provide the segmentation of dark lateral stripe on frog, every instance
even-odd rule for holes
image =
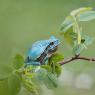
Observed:
[[[57,46],[53,49],[55,50],[49,50],[48,52],[48,48],[51,48],[49,47],[55,43],[53,42],[51,42],[46,48],[39,58],[37,58],[37,61],[41,63],[42,66],[44,64],[46,60],[44,60],[48,53],[49,54],[56,52],[56,51],[58,47]]]

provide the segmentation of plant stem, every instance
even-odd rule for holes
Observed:
[[[62,65],[66,64],[75,60],[83,60],[92,62],[95,61],[95,58],[91,58],[79,56],[75,56],[70,58],[59,62],[60,65]]]

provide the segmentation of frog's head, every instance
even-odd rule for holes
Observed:
[[[60,43],[59,39],[58,39],[53,36],[51,36],[49,40],[53,47],[54,46],[58,46]]]
[[[52,53],[56,51],[58,47],[59,43],[60,45],[60,40],[56,38],[53,36],[51,36],[49,40],[50,44],[49,52]]]

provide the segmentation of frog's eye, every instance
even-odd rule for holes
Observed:
[[[50,45],[54,45],[54,42],[51,42]]]

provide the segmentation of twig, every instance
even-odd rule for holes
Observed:
[[[78,56],[75,56],[70,58],[59,62],[60,65],[63,65],[75,60],[82,60],[91,61],[91,62],[95,61],[95,58],[91,58]]]

